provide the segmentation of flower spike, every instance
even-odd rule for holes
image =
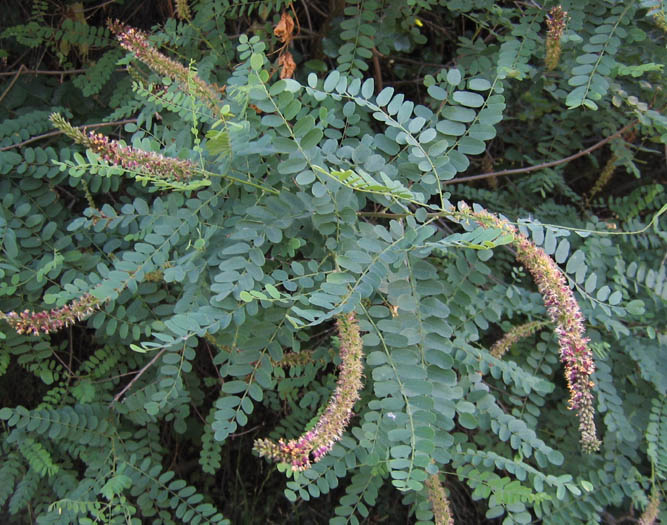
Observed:
[[[596,436],[592,390],[594,383],[590,378],[595,369],[592,352],[584,335],[583,316],[574,295],[556,262],[507,221],[484,210],[474,212],[463,202],[460,208],[461,215],[474,220],[483,227],[493,227],[511,235],[513,239],[512,243],[517,251],[516,259],[530,272],[541,294],[550,319],[554,323],[560,349],[560,356],[565,368],[565,375],[570,393],[568,408],[576,411],[579,419],[580,441],[585,452],[593,452],[599,450],[600,442]]]
[[[0,312],[0,319],[4,320],[20,334],[27,334],[37,336],[41,334],[48,334],[69,326],[88,317],[100,307],[101,301],[89,293],[84,295],[60,308],[44,311],[34,312],[27,309],[21,312],[15,312],[13,311],[8,313]]]
[[[222,105],[216,88],[202,79],[191,70],[160,52],[150,43],[146,34],[139,30],[117,21],[108,20],[108,27],[116,36],[121,46],[134,54],[136,58],[160,75],[172,78],[186,91],[204,103],[215,115],[222,116],[220,112]]]
[[[290,464],[293,469],[299,471],[307,470],[314,463],[322,459],[342,436],[352,415],[354,405],[358,399],[362,387],[363,355],[359,326],[354,313],[338,316],[337,323],[340,341],[340,372],[336,388],[322,415],[314,427],[298,438],[287,441],[280,439],[277,444],[269,439],[259,439],[255,441],[254,448],[259,454],[272,460]]]
[[[180,159],[169,157],[153,152],[144,151],[130,146],[126,146],[101,134],[92,131],[87,134],[74,127],[58,113],[54,113],[49,117],[53,125],[62,131],[77,143],[81,144],[95,153],[111,164],[121,166],[126,169],[144,174],[153,179],[177,182],[182,182],[190,180],[197,166],[189,160]]]

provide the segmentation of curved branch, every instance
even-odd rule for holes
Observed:
[[[65,70],[41,70],[37,69],[33,70],[29,70],[22,64],[19,69],[16,71],[0,72],[0,77],[16,75],[16,74],[39,75],[62,76],[72,74],[86,73],[89,70],[84,68]]]
[[[496,172],[491,172],[444,181],[440,184],[445,185],[476,180],[498,176],[532,172],[566,163],[577,158],[584,156],[598,149],[615,138],[621,135],[636,125],[638,121],[634,120],[611,135],[600,141],[592,146],[567,157],[552,161],[528,167],[504,170]]]

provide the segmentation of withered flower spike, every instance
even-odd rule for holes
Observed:
[[[654,525],[659,513],[660,509],[660,494],[658,490],[654,489],[650,498],[648,505],[640,517],[638,521],[638,525]]]
[[[545,60],[548,71],[555,69],[558,65],[561,53],[561,38],[567,24],[568,18],[567,12],[563,10],[561,6],[559,5],[554,7],[550,10],[546,20],[547,25],[546,56]]]
[[[280,20],[274,29],[274,34],[279,38],[282,43],[288,43],[292,40],[295,24],[291,16],[284,11],[281,16]]]
[[[288,78],[292,78],[296,69],[296,62],[295,64],[292,54],[288,51],[286,51],[280,55],[278,59],[278,63],[280,67],[280,78],[283,79]]]
[[[436,525],[454,525],[454,521],[451,512],[449,503],[443,486],[438,475],[434,474],[429,476],[425,481],[425,485],[427,490],[428,498],[432,506],[434,517],[434,521]]]

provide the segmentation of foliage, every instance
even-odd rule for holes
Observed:
[[[9,73],[0,77],[0,353],[1,429],[0,505],[7,523],[230,523],[369,522],[375,515],[421,523],[471,523],[502,518],[502,523],[592,523],[633,510],[645,523],[659,515],[667,469],[667,368],[664,363],[666,302],[664,156],[667,133],[664,111],[664,5],[651,1],[548,4],[449,0],[337,0],[332,2],[238,1],[161,2],[153,14],[140,2],[106,6],[38,1],[0,32],[0,56]]]

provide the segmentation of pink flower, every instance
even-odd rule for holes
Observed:
[[[15,329],[20,334],[38,335],[50,333],[71,325],[86,318],[98,309],[101,303],[100,300],[88,293],[83,296],[60,308],[45,311],[33,312],[27,309],[20,313],[14,312],[4,313],[0,311],[0,319],[3,319]]]
[[[148,152],[124,145],[101,134],[93,132],[86,134],[69,124],[60,114],[54,113],[49,117],[53,124],[76,142],[83,145],[100,156],[111,164],[121,166],[128,170],[140,172],[156,179],[179,181],[189,180],[197,166],[190,161],[168,157],[154,152]]]
[[[569,408],[577,412],[582,446],[585,452],[592,452],[599,449],[600,443],[596,436],[592,390],[594,383],[590,378],[595,369],[592,352],[588,345],[588,340],[584,335],[583,317],[573,293],[558,266],[544,251],[536,246],[524,235],[508,222],[486,211],[473,212],[466,204],[460,207],[462,216],[471,218],[484,227],[493,227],[513,236],[513,245],[517,251],[516,259],[530,272],[541,294],[550,319],[556,325],[555,332],[559,342],[560,356],[565,368],[565,375],[570,393]]]
[[[156,50],[148,40],[147,35],[141,31],[116,21],[108,20],[109,28],[116,36],[121,46],[134,54],[136,58],[160,75],[172,78],[188,93],[202,101],[216,115],[220,115],[221,100],[215,87],[207,83],[189,69]]]
[[[275,443],[268,439],[259,439],[255,441],[254,448],[260,455],[273,460],[290,464],[294,470],[300,471],[308,469],[312,463],[317,462],[329,452],[334,445],[342,436],[352,415],[354,405],[358,399],[362,387],[363,357],[362,344],[358,325],[354,313],[338,317],[337,324],[340,340],[340,372],[336,388],[324,412],[314,427],[298,438],[286,442],[282,439]]]
[[[129,170],[141,172],[159,179],[181,181],[190,179],[192,174],[196,167],[191,161],[166,157],[160,154],[136,149],[129,146],[123,146],[101,134],[90,132],[84,140],[83,144],[111,164],[119,165]]]

